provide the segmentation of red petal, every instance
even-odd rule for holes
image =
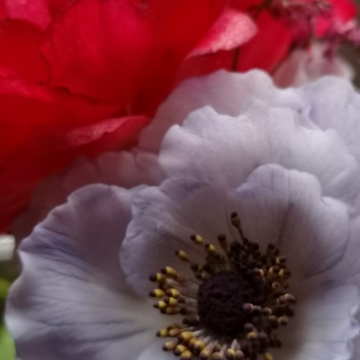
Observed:
[[[272,71],[277,64],[287,55],[293,40],[293,33],[283,22],[270,16],[267,12],[263,11],[257,20],[258,32],[251,40],[240,48],[239,55],[239,59],[237,69],[239,71],[247,71],[253,68],[259,68],[268,71]]]
[[[42,32],[32,25],[22,21],[10,20],[4,20],[0,22],[0,77],[11,76],[21,77],[28,80],[36,82],[44,82],[48,77],[48,68],[39,50],[40,45],[42,38]]]
[[[4,19],[7,16],[6,9],[5,5],[4,0],[0,0],[0,19]]]
[[[333,22],[339,22],[345,24],[349,21],[356,18],[357,10],[356,5],[352,1],[348,0],[330,0],[333,7],[332,15],[329,17],[320,18],[317,23],[317,36],[321,37],[325,34],[328,29],[335,23]]]
[[[231,50],[243,44],[251,39],[256,34],[257,28],[254,22],[249,16],[234,9],[227,8],[210,30],[206,37],[202,40],[192,52],[189,56],[194,56],[203,55],[209,53],[214,53],[221,50]]]
[[[46,57],[51,66],[53,85],[66,87],[73,92],[108,101],[113,101],[129,109],[136,102],[136,109],[143,107],[148,101],[149,89],[152,97],[168,88],[181,61],[202,38],[222,11],[225,0],[172,0],[171,2],[162,0],[101,0],[83,0],[74,3],[59,17],[54,22],[43,50]]]
[[[49,25],[52,20],[52,18],[59,14],[64,8],[72,2],[72,0],[30,0],[26,1],[22,0],[4,0],[4,12],[6,8],[7,16],[13,19],[18,19],[25,20],[35,25],[41,29],[45,29]]]
[[[38,86],[32,86],[19,82],[3,81],[0,85],[0,124],[2,129],[0,140],[2,144],[0,151],[0,224],[2,231],[6,230],[11,220],[26,204],[35,185],[46,176],[67,166],[75,156],[81,155],[90,156],[95,156],[105,151],[114,150],[128,147],[133,144],[139,131],[147,124],[148,120],[144,117],[116,118],[104,121],[98,121],[116,113],[112,107],[90,103],[84,99],[61,92],[52,92]]]
[[[234,57],[235,51],[234,50],[230,51],[220,51],[214,54],[209,54],[201,56],[192,57],[188,59],[182,64],[178,74],[177,82],[179,83],[185,79],[190,77],[207,75],[208,74],[221,69],[232,70],[234,66]]]
[[[105,116],[110,116],[116,113],[116,108],[103,105],[93,104],[82,98],[71,96],[63,91],[50,91],[44,87],[33,85],[17,80],[0,79],[0,125],[2,130],[0,133],[0,141],[2,145],[0,148],[0,160],[2,164],[7,157],[21,145],[35,128],[44,133],[66,127],[90,123],[102,118]]]

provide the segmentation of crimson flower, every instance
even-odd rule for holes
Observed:
[[[210,52],[237,47],[250,38],[257,30],[249,16],[229,7],[226,0],[176,0],[172,1],[158,0],[143,1],[139,0],[34,0],[30,1],[0,0],[0,122],[1,126],[0,175],[0,231],[6,231],[11,220],[27,203],[33,188],[43,177],[62,169],[77,155],[95,156],[104,151],[130,147],[136,140],[136,136],[163,98],[168,94],[185,59],[190,56],[205,56]]]

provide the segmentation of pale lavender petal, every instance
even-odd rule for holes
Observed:
[[[73,358],[91,360],[124,360],[135,359],[154,339],[156,329],[161,326],[161,322],[147,301],[134,295],[130,287],[126,283],[118,260],[120,248],[131,213],[131,193],[124,189],[102,185],[93,185],[82,189],[72,194],[66,204],[53,210],[45,221],[36,227],[32,235],[23,242],[20,248],[23,271],[10,291],[7,307],[6,323],[17,344],[18,355],[24,360],[60,360]]]
[[[330,196],[352,202],[359,192],[359,187],[353,178],[360,178],[360,171],[358,162],[349,152],[347,147],[335,132],[309,128],[302,126],[301,120],[306,114],[299,114],[289,109],[272,108],[262,102],[254,102],[252,107],[240,117],[236,118],[220,115],[210,108],[203,108],[191,114],[182,126],[173,126],[168,132],[165,137],[160,154],[160,162],[168,178],[183,176],[207,182],[225,185],[232,188],[241,185],[256,167],[268,163],[275,163],[289,169],[295,169],[313,174],[319,179],[325,195]]]

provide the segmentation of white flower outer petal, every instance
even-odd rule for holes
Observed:
[[[293,170],[287,170],[277,165],[264,165],[259,167],[252,173],[244,184],[237,189],[233,196],[234,208],[242,221],[244,231],[250,239],[264,244],[270,241],[276,243],[280,250],[288,259],[289,268],[293,271],[300,270],[302,276],[309,277],[327,270],[342,259],[349,237],[349,218],[347,205],[337,200],[323,196],[321,186],[317,179],[313,175]]]
[[[301,116],[292,110],[286,109],[272,108],[261,102],[255,102],[240,118],[231,118],[227,116],[220,115],[209,107],[200,109],[189,116],[182,126],[173,126],[165,136],[160,154],[160,163],[167,177],[187,177],[206,182],[226,185],[232,188],[238,186],[243,183],[252,171],[260,165],[268,163],[275,163],[290,169],[295,169],[313,174],[319,179],[325,195],[352,202],[359,192],[359,184],[353,180],[360,177],[360,171],[358,162],[349,152],[342,139],[333,131],[311,130],[301,125]]]
[[[275,87],[270,77],[264,72],[257,70],[253,70],[246,73],[233,73],[222,70],[207,76],[184,81],[178,88],[174,90],[167,100],[161,105],[153,121],[142,133],[139,144],[139,148],[153,152],[158,152],[163,138],[168,129],[175,124],[182,124],[191,112],[210,105],[217,113],[236,117],[245,112],[254,100],[260,100],[265,102],[270,106],[278,108],[289,108],[299,112],[306,105],[295,89],[279,89]]]
[[[298,298],[298,302],[295,308],[295,316],[291,318],[287,326],[280,332],[280,336],[283,341],[283,346],[278,350],[272,350],[275,360],[325,360],[329,359],[334,360],[350,360],[353,348],[351,341],[355,335],[359,333],[359,324],[354,318],[356,312],[359,308],[359,291],[357,287],[350,285],[342,285],[334,287],[330,285],[322,284],[310,281],[304,281],[297,284],[297,289],[295,289],[295,293]]]
[[[118,260],[119,249],[130,217],[131,193],[124,189],[102,185],[93,185],[82,189],[72,194],[67,204],[57,208],[38,226],[30,237],[24,240],[20,248],[20,254],[24,270],[10,291],[7,307],[6,323],[17,344],[18,355],[24,360],[61,360],[65,359],[94,360],[127,360],[135,358],[153,341],[155,331],[163,326],[160,318],[146,299],[136,297],[125,281]]]

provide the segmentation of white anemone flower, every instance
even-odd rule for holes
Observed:
[[[120,186],[100,184],[89,185],[71,194],[66,203],[54,209],[22,243],[19,249],[23,270],[10,292],[6,312],[6,323],[15,340],[19,358],[23,360],[145,360],[198,359],[355,360],[359,359],[358,322],[360,267],[360,143],[360,97],[344,79],[326,78],[298,89],[278,90],[264,73],[254,71],[243,75],[220,72],[207,77],[187,81],[164,103],[151,126],[146,130],[140,144],[142,156],[158,154],[158,160],[150,167],[129,169],[133,183]]]

